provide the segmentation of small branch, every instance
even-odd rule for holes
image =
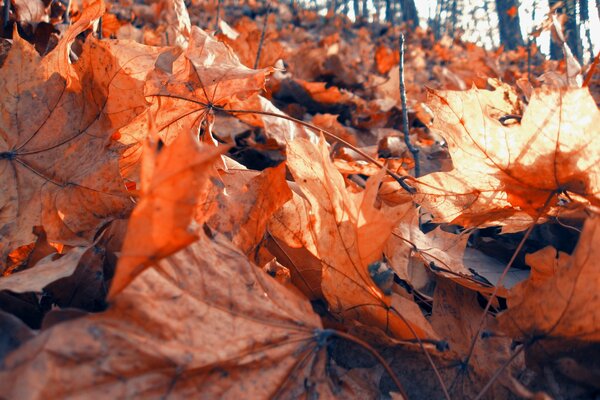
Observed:
[[[527,78],[530,83],[531,83],[531,50],[532,42],[531,37],[532,36],[528,37],[527,52]]]
[[[254,69],[258,68],[260,58],[266,30],[267,29],[267,25],[270,12],[270,3],[267,3],[267,7],[266,12],[264,18],[263,28],[261,34],[259,43],[256,57],[254,65]]]
[[[402,109],[404,140],[413,157],[415,164],[414,171],[415,177],[420,177],[419,149],[411,144],[409,135],[408,114],[406,96],[406,91],[404,75],[404,54],[405,52],[404,47],[405,41],[404,34],[400,33],[399,43],[400,47],[399,75],[400,85],[400,90]]]
[[[220,16],[222,0],[217,0],[217,3],[216,18],[214,30],[216,34],[217,33],[219,32],[219,28]]]
[[[101,16],[98,21],[98,25],[97,34],[98,39],[101,40],[103,38],[102,25],[103,19]]]

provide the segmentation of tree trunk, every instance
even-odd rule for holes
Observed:
[[[410,27],[415,28],[419,23],[418,12],[414,0],[401,0],[402,21],[407,23]]]
[[[496,6],[499,22],[499,27],[500,41],[506,50],[513,50],[520,46],[525,46],[520,27],[520,20],[518,12],[518,0],[496,0]]]
[[[359,21],[358,20],[360,17],[359,0],[353,0],[353,9],[354,11],[355,21]]]
[[[386,10],[386,14],[385,16],[386,22],[392,23],[393,21],[393,17],[392,0],[385,0]]]
[[[582,41],[581,41],[579,25],[577,19],[577,0],[568,0],[564,1],[566,8],[567,17],[567,21],[565,25],[565,38],[574,56],[581,62],[582,60]]]

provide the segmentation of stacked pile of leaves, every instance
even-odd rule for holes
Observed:
[[[373,25],[359,27],[342,17],[326,17],[284,5],[231,7],[221,3],[189,2],[165,0],[146,5],[123,1],[108,6],[97,0],[66,10],[61,4],[41,1],[14,1],[1,47],[0,155],[0,393],[7,398],[110,397],[376,398],[384,396],[411,398],[591,398],[598,392],[600,324],[599,269],[600,113],[579,71],[534,57],[524,62],[525,51],[491,53],[456,39],[435,39],[425,30],[410,32],[402,71],[397,43],[401,28]],[[400,72],[405,78],[408,103],[403,116]]]

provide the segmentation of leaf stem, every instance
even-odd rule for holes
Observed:
[[[257,69],[258,67],[261,54],[266,30],[271,7],[270,6],[270,2],[267,2],[266,8],[266,12],[264,16],[264,21],[258,46],[256,57],[254,65],[254,69]]]

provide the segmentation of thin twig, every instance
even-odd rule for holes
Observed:
[[[403,33],[400,33],[400,37],[399,41],[400,51],[399,72],[400,90],[402,109],[403,128],[404,134],[404,140],[413,157],[415,164],[414,171],[415,177],[420,177],[419,149],[411,143],[409,135],[408,114],[406,96],[406,91],[404,75],[404,70],[405,38]]]
[[[270,12],[270,3],[268,2],[266,7],[266,13],[265,13],[263,26],[261,34],[256,57],[254,65],[254,69],[258,68],[260,58],[266,30],[267,29],[267,25]]]
[[[532,36],[528,37],[527,52],[527,78],[530,83],[531,81],[531,50],[532,42],[531,37]]]
[[[392,369],[382,356],[370,345],[366,342],[356,337],[341,331],[330,329],[323,330],[328,333],[343,339],[347,340],[356,344],[360,346],[371,353],[383,367],[386,371],[396,386],[398,390],[405,400],[409,399],[408,395],[395,374]]]
[[[97,37],[101,40],[103,38],[102,25],[103,19],[101,16],[98,21]]]
[[[390,170],[383,164],[355,146],[334,134],[324,129],[307,122],[294,118],[285,114],[279,114],[271,112],[255,110],[229,110],[216,106],[212,106],[216,110],[232,114],[253,114],[271,116],[288,120],[308,128],[315,132],[322,133],[327,137],[340,143],[351,149],[368,161],[380,168],[384,169],[387,173],[399,183],[401,187],[409,193],[413,194],[417,191],[405,182],[405,180],[411,178],[410,176],[401,176]]]
[[[217,32],[218,34],[219,30],[220,14],[221,10],[221,6],[222,0],[217,0],[217,3],[216,18],[214,30],[216,34]]]
[[[520,253],[527,239],[528,239],[537,223],[548,207],[551,201],[555,197],[556,193],[554,191],[550,193],[543,206],[536,217],[531,223],[513,254],[510,260],[504,269],[494,288],[494,289],[490,296],[479,321],[478,329],[472,339],[469,351],[465,360],[465,364],[468,364],[473,352],[478,339],[483,328],[486,317],[497,294],[500,286],[501,286],[508,272],[514,263],[517,257]]]

